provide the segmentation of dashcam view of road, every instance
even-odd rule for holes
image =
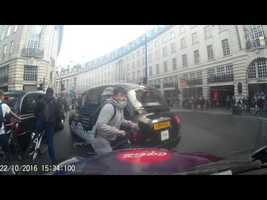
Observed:
[[[0,25],[0,175],[26,175],[219,175],[266,174],[267,146],[267,25],[145,25],[97,26],[85,25],[81,26],[59,25]]]

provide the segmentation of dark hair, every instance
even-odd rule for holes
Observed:
[[[52,88],[48,88],[47,87],[46,94],[49,93],[53,94],[54,92]]]
[[[0,97],[4,96],[4,92],[0,89]]]
[[[113,92],[113,96],[115,96],[120,93],[124,95],[127,95],[127,93],[125,89],[121,87],[117,87],[115,88],[114,88]]]

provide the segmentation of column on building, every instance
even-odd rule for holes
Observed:
[[[247,69],[248,63],[247,65],[246,59],[241,60],[237,62],[233,63],[234,82],[234,96],[237,98],[239,98],[243,96],[248,96],[248,91],[247,74]],[[242,85],[242,92],[240,95],[238,92],[238,83],[241,83]]]
[[[207,74],[208,70],[207,69],[203,69],[205,70],[202,70],[202,84],[203,90],[202,92],[204,99],[209,99],[209,95],[210,97],[209,93],[208,78],[208,72]]]

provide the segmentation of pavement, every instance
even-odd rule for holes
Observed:
[[[181,141],[177,148],[178,151],[187,152],[202,152],[215,155],[221,157],[228,157],[243,152],[250,152],[267,144],[267,122],[266,118],[253,117],[247,116],[238,116],[227,113],[217,112],[193,112],[186,111],[184,112],[180,110],[179,113],[181,117],[182,121],[181,131],[182,137]]]

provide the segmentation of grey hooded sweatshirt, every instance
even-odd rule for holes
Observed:
[[[119,134],[120,128],[121,126],[130,127],[134,124],[133,122],[125,120],[123,110],[118,107],[118,102],[111,98],[106,101],[109,102],[105,104],[101,110],[98,117],[96,124],[96,130],[97,134],[96,137],[100,137],[104,138],[109,141],[113,141],[116,140],[116,139]],[[116,109],[116,115],[115,115],[112,120],[112,116],[113,116],[115,111],[114,108]]]

